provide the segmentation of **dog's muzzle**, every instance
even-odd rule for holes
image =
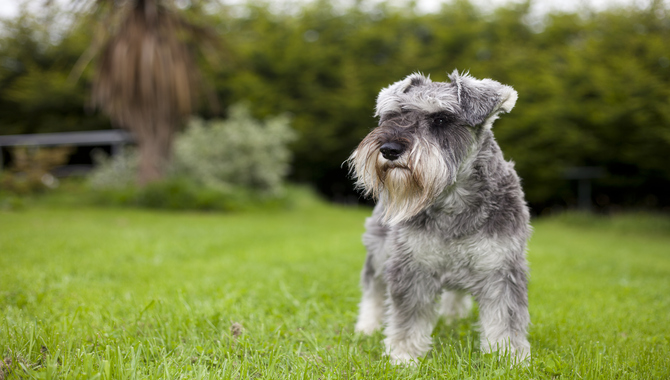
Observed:
[[[405,150],[404,146],[398,143],[394,142],[387,142],[381,146],[380,151],[383,157],[388,160],[393,161],[399,158]]]

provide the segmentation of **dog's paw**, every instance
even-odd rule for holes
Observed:
[[[356,323],[355,328],[355,332],[360,334],[367,335],[371,335],[380,328],[380,322],[369,319],[361,319]]]
[[[406,353],[394,351],[395,352],[388,352],[384,354],[392,365],[401,366],[413,367],[418,365],[418,358]]]
[[[498,360],[502,363],[509,363],[509,367],[529,367],[531,360],[531,356],[530,347],[527,343],[518,347],[507,345],[499,345],[498,349],[485,350],[485,352],[490,352],[496,355],[497,353]]]
[[[531,355],[529,347],[525,348],[526,347],[513,351],[510,357],[510,366],[512,367],[516,366],[524,368],[529,367],[531,360]]]
[[[362,303],[360,308],[360,312],[355,327],[355,332],[360,333],[366,335],[371,335],[377,330],[381,328],[382,321],[383,315],[383,309],[377,307],[373,307],[368,303]]]
[[[393,343],[388,337],[384,342],[384,356],[387,357],[391,364],[405,366],[414,366],[418,365],[420,357],[428,350],[427,348],[421,349],[414,344],[416,342],[397,342]]]

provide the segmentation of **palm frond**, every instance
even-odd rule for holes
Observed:
[[[186,44],[178,35],[181,22],[171,13],[162,7],[147,7],[148,0],[137,2],[119,28],[116,34],[110,38],[103,48],[99,60],[99,67],[92,94],[92,102],[103,110],[120,124],[130,127],[142,121],[154,119],[167,121],[178,120],[191,113],[199,82],[199,75],[191,52]]]

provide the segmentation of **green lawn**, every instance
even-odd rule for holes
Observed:
[[[62,206],[42,204],[15,211],[0,211],[0,354],[6,359],[0,370],[0,378],[74,378],[89,379],[163,378],[360,379],[487,378],[670,379],[670,219],[642,215],[603,219],[574,215],[535,221],[529,256],[531,267],[530,297],[532,362],[528,368],[513,368],[479,352],[475,315],[450,327],[440,323],[434,332],[434,348],[417,368],[393,367],[382,356],[382,334],[361,338],[352,333],[359,297],[358,278],[365,254],[360,239],[368,209],[315,205],[299,207],[291,211],[255,212],[240,214],[212,214]]]

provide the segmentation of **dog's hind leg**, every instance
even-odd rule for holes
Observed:
[[[439,313],[444,318],[446,323],[450,324],[459,319],[462,319],[468,316],[472,309],[473,303],[472,298],[466,292],[458,291],[443,291],[440,302]]]

